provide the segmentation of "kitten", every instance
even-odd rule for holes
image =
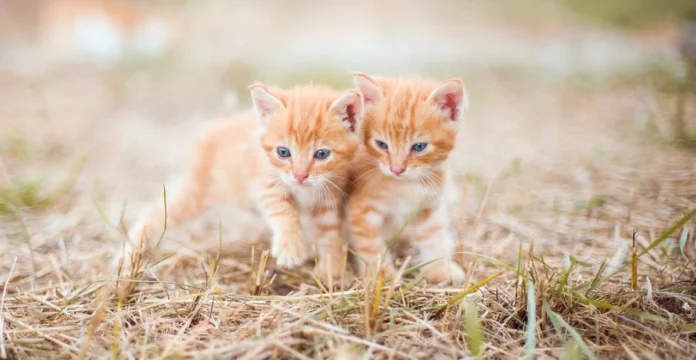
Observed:
[[[335,265],[342,256],[339,213],[342,209],[350,162],[359,145],[359,136],[354,132],[363,115],[362,98],[356,90],[349,90],[341,93],[327,87],[314,85],[295,87],[286,91],[268,88],[261,84],[253,84],[250,88],[255,113],[246,113],[212,127],[197,144],[193,161],[179,193],[167,201],[168,225],[174,226],[201,213],[208,206],[224,197],[229,197],[242,208],[255,208],[263,214],[272,232],[271,253],[279,266],[292,267],[303,264],[308,254],[308,240],[312,240],[318,251],[322,276],[329,275],[326,271],[329,267],[333,277],[344,270]],[[165,209],[161,206],[146,212],[130,234],[135,241],[128,254],[139,248],[142,240],[157,238],[162,230]],[[143,243],[143,248],[147,249],[148,243]],[[252,136],[257,131],[260,137]]]
[[[420,252],[420,260],[424,262],[444,258],[424,267],[424,276],[428,281],[436,283],[447,281],[458,284],[463,282],[465,273],[451,258],[455,243],[449,231],[448,213],[444,203],[443,192],[448,175],[447,160],[455,144],[458,127],[463,113],[468,106],[466,92],[461,79],[450,79],[440,84],[432,80],[419,78],[372,78],[365,74],[354,73],[354,83],[364,98],[365,114],[361,129],[363,145],[354,159],[354,183],[347,206],[348,223],[352,246],[361,259],[358,259],[359,273],[365,273],[367,267],[375,266],[379,256],[383,256],[384,272],[393,273],[393,265],[384,243],[400,232],[400,228],[407,224],[401,235],[411,238]]]

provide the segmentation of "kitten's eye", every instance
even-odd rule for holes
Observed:
[[[416,152],[421,152],[426,149],[428,144],[426,143],[417,143],[412,146],[412,150]]]
[[[319,160],[326,159],[330,154],[330,150],[323,150],[323,149],[317,151],[314,156],[317,159],[321,159]]]
[[[388,145],[386,143],[379,140],[376,140],[376,143],[379,148],[384,149],[388,149]]]
[[[291,153],[289,149],[285,147],[279,146],[276,150],[277,154],[282,158],[287,158],[291,156]]]

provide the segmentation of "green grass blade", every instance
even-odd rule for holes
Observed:
[[[560,358],[560,359],[565,360],[579,360],[581,359],[579,351],[578,346],[574,341],[565,342],[564,349]]]
[[[561,323],[557,321],[555,317],[549,317],[550,322],[553,326],[556,333],[563,342],[566,342],[566,334],[563,327]],[[543,300],[544,308],[548,315],[548,312],[549,314],[550,308],[546,300]]]
[[[166,186],[163,186],[163,199],[164,213],[163,228],[159,238],[153,250],[154,253],[159,247],[166,233],[168,225],[168,214],[167,197],[167,193]]]
[[[561,293],[564,287],[567,285],[568,279],[573,268],[575,264],[575,262],[574,258],[570,257],[568,258],[569,264],[566,270],[563,274],[555,293],[555,296],[559,296]]]
[[[483,359],[485,350],[485,337],[478,314],[477,306],[473,300],[466,298],[463,302],[465,313],[465,329],[467,345],[475,359]]]
[[[639,258],[660,244],[664,241],[675,232],[679,229],[683,227],[696,213],[696,207],[683,216],[681,219],[674,224],[666,231],[646,248],[639,252],[637,256]]]
[[[649,320],[657,322],[674,324],[684,330],[693,332],[696,331],[696,325],[682,322],[675,319],[670,320],[655,314],[638,310],[615,306],[607,302],[587,298],[579,294],[575,293],[573,298],[577,301],[586,305],[591,305],[599,309],[615,311],[619,313],[624,313],[640,317]]]
[[[636,258],[640,258],[640,257],[654,248],[663,242],[667,239],[676,231],[684,226],[690,219],[696,215],[696,207],[688,212],[679,220],[675,223],[663,233],[654,241],[647,247],[637,254]],[[629,260],[623,262],[619,267],[615,269],[605,277],[601,278],[601,280],[595,285],[598,286],[621,271],[627,266],[633,263],[630,258]]]
[[[545,311],[554,324],[558,324],[566,330],[585,356],[591,360],[597,360],[594,354],[589,348],[584,340],[581,335],[558,314],[552,311],[547,304]]]
[[[525,350],[525,359],[533,359],[536,346],[536,299],[534,285],[531,281],[527,283],[527,320]]]
[[[680,238],[679,247],[681,254],[686,254],[686,249],[687,241],[689,236],[689,232],[687,227],[684,227]]]
[[[590,292],[596,288],[604,281],[602,275],[605,271],[608,265],[606,259],[604,260],[603,260],[598,269],[597,272],[591,282],[585,294],[586,295]]]
[[[478,283],[472,286],[461,292],[449,301],[444,305],[440,307],[440,308],[435,314],[435,316],[439,316],[443,312],[452,305],[464,298],[467,295],[477,290],[481,287],[487,284],[491,281],[504,273],[505,272],[501,272],[490,276]]]

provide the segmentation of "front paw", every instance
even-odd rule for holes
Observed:
[[[346,270],[344,266],[344,262],[338,253],[335,257],[329,256],[320,256],[319,261],[319,275],[323,283],[328,284],[330,279],[335,284],[339,282],[342,276],[345,277]]]
[[[271,248],[271,255],[276,258],[276,263],[279,267],[292,268],[303,264],[307,257],[305,244],[303,240],[299,237],[274,236]]]
[[[392,257],[387,254],[381,262],[377,255],[371,255],[361,254],[360,258],[357,259],[357,271],[360,276],[364,277],[373,275],[377,270],[384,278],[394,278],[397,272],[393,264]]]
[[[450,283],[454,285],[459,285],[463,284],[466,276],[462,268],[456,263],[450,260],[440,260],[424,267],[423,272],[424,278],[430,283],[438,284],[441,283]]]

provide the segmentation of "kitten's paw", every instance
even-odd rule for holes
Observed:
[[[362,259],[358,259],[358,274],[361,276],[372,276],[377,269],[383,277],[392,279],[395,277],[397,272],[393,264],[393,262],[390,256],[386,256],[382,263],[380,268],[378,258],[377,256],[364,255],[363,253]]]
[[[441,260],[424,267],[423,270],[424,278],[430,283],[438,284],[446,282],[455,285],[459,285],[463,284],[466,276],[464,271],[456,262],[449,260]]]
[[[328,284],[330,278],[334,284],[338,284],[342,276],[347,271],[343,266],[343,262],[336,258],[325,256],[324,257],[320,256],[319,265],[319,274],[321,278],[321,281]]]
[[[304,241],[298,237],[284,237],[282,238],[274,237],[271,248],[271,255],[276,258],[276,265],[287,268],[291,268],[299,266],[303,264],[307,257]]]
[[[380,270],[380,273],[384,278],[389,279],[393,279],[395,278],[397,273],[397,269],[395,268],[391,262],[390,263],[384,264]]]

